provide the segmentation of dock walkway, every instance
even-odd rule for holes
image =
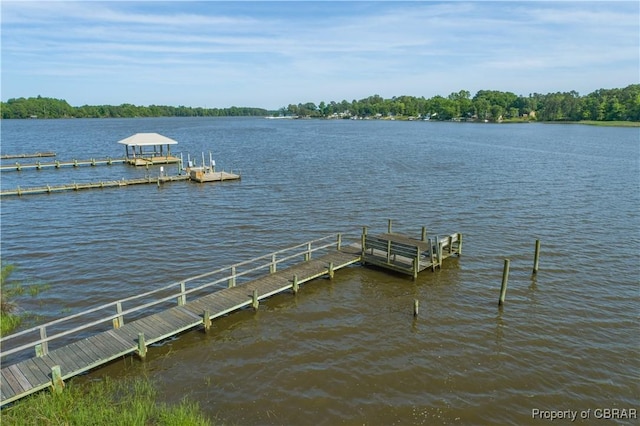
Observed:
[[[74,183],[58,185],[51,185],[32,187],[19,187],[0,191],[0,197],[9,196],[19,196],[83,190],[88,189],[98,189],[114,187],[120,187],[145,184],[155,184],[159,185],[170,182],[187,181],[200,182],[192,178],[188,173],[183,175],[169,175],[129,179],[103,181],[95,182]],[[206,182],[219,182],[240,179],[240,175],[222,171],[208,174],[209,178]]]
[[[1,406],[100,366],[123,356],[134,353],[144,358],[147,346],[185,331],[202,326],[207,330],[213,319],[248,306],[258,307],[259,301],[287,290],[298,291],[300,284],[324,276],[333,277],[334,271],[360,261],[361,251],[359,245],[341,246],[341,233],[294,247],[295,253],[291,254],[286,250],[189,279],[173,285],[173,294],[128,310],[122,310],[122,303],[132,301],[127,299],[12,335],[2,338],[3,357],[35,349],[35,356],[2,366],[0,386]],[[47,337],[47,328],[53,329],[64,320],[76,320],[81,316],[87,317],[109,307],[113,313],[81,326],[70,325],[71,330]],[[125,323],[123,317],[139,315],[142,308],[148,310],[150,305],[165,302],[178,300],[176,306]],[[98,324],[110,324],[113,328],[103,330],[83,339],[65,343],[71,334],[86,333]],[[37,340],[10,349],[12,337],[24,337],[27,333],[40,334]],[[236,280],[259,269],[266,269],[269,273],[242,284],[236,284]],[[220,289],[188,302],[187,295],[201,291],[206,288],[210,291],[220,284],[226,284],[227,288]],[[186,285],[190,280],[193,284],[221,272],[223,277],[188,290]],[[301,257],[305,260],[278,271],[278,265]],[[244,272],[239,272],[239,267],[262,263]],[[318,251],[329,251],[317,258],[312,258],[312,254]],[[55,341],[61,342],[57,348],[49,350]]]
[[[68,167],[91,166],[97,166],[117,164],[124,164],[127,160],[124,158],[116,158],[96,159],[81,160],[62,161],[46,162],[40,162],[24,164],[17,162],[11,165],[4,165],[0,166],[0,171],[17,171],[33,169],[40,170],[46,168],[59,168]]]

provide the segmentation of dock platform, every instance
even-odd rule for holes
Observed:
[[[366,226],[363,230],[361,241],[363,263],[374,265],[398,272],[411,275],[416,279],[419,272],[428,269],[434,270],[442,265],[443,260],[454,255],[460,256],[462,252],[462,234],[456,233],[442,237],[436,236],[427,239],[426,230],[423,226],[420,240],[406,235],[392,232],[392,222],[389,221],[387,233],[376,235],[369,235]]]

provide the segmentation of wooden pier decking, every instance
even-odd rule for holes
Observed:
[[[99,159],[75,160],[67,161],[43,162],[39,161],[35,163],[22,164],[18,162],[11,165],[4,165],[0,166],[0,171],[18,171],[34,169],[39,170],[47,168],[79,167],[82,166],[97,166],[117,164],[124,164],[127,160],[124,158],[107,158],[103,159]]]
[[[258,307],[259,301],[275,294],[290,290],[297,292],[302,283],[324,276],[332,277],[335,271],[360,261],[360,247],[356,245],[342,246],[341,233],[300,245],[227,268],[200,275],[172,285],[172,295],[164,296],[171,289],[163,288],[162,298],[152,304],[177,301],[177,306],[125,323],[124,316],[133,316],[142,309],[148,310],[152,303],[144,303],[139,307],[123,310],[122,306],[132,298],[106,305],[22,332],[7,336],[1,340],[3,357],[31,350],[32,355],[15,363],[2,363],[0,387],[1,406],[38,391],[51,387],[56,380],[65,380],[129,354],[136,353],[143,357],[149,345],[188,330],[202,326],[207,329],[213,319],[248,306]],[[69,325],[71,330],[47,337],[47,328],[59,327],[62,322],[76,320],[83,315],[87,317],[105,309],[111,309],[112,313],[100,319],[78,326]],[[84,332],[101,323],[105,329],[86,338],[66,343],[62,339],[72,334]],[[12,340],[33,333],[37,340],[11,348]],[[235,281],[261,269],[269,272],[245,283]],[[210,293],[188,302],[187,295],[203,291],[206,287]],[[297,258],[303,260],[279,271],[278,266]],[[201,285],[196,285],[204,279],[221,274],[225,276]],[[241,271],[242,266],[260,264],[246,271]],[[56,340],[62,342],[60,347],[49,350]],[[187,289],[188,282],[194,282],[195,288]],[[327,252],[314,259],[314,253]],[[213,292],[221,284],[227,287]],[[107,329],[106,325],[112,325],[113,329]],[[148,297],[151,292],[140,296]]]
[[[11,165],[7,164],[0,166],[0,171],[4,172],[11,171],[31,170],[35,169],[37,170],[54,168],[59,169],[63,167],[97,166],[109,166],[113,164],[124,164],[126,160],[123,158],[91,158],[87,160],[56,161],[44,162],[37,161],[34,163],[22,164],[17,162]]]
[[[457,254],[461,249],[461,234],[453,234],[449,237],[428,240],[423,227],[423,240],[414,240],[401,234],[391,233],[369,236],[365,227],[359,243],[356,238],[347,240],[339,233],[180,281],[158,289],[100,306],[26,330],[12,334],[0,340],[2,367],[0,374],[0,407],[44,389],[61,387],[66,380],[130,354],[144,358],[149,345],[195,328],[209,329],[213,319],[246,307],[258,308],[260,300],[290,290],[296,294],[301,284],[325,276],[333,279],[335,271],[359,262],[375,264],[389,269],[398,270],[394,265],[408,254],[400,243],[418,247],[426,241],[439,241],[434,247],[449,242],[450,254],[455,252],[453,238],[458,237]],[[439,266],[446,255],[438,256],[438,248],[431,248],[437,253],[422,268]],[[371,247],[372,242],[386,240],[386,251]],[[418,250],[419,257],[430,250]],[[391,262],[375,261],[378,257]]]
[[[51,157],[55,157],[57,153],[53,152],[36,152],[34,153],[11,154],[6,154],[0,155],[0,159],[11,159],[28,158]]]
[[[75,183],[59,185],[50,185],[34,187],[17,188],[0,191],[0,197],[7,196],[19,196],[81,190],[88,189],[97,189],[145,184],[155,184],[160,185],[168,182],[185,181],[201,182],[194,179],[186,173],[185,175],[169,175],[154,177],[149,177],[95,182]],[[222,171],[209,174],[209,178],[205,182],[213,182],[235,180],[240,179],[240,175]]]

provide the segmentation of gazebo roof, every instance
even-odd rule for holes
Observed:
[[[165,145],[170,145],[177,144],[178,142],[170,138],[164,136],[157,133],[138,133],[117,142],[120,144],[123,144],[129,146],[142,146]]]

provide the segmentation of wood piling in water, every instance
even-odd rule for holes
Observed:
[[[510,260],[505,258],[503,272],[501,289],[500,291],[499,304],[500,306],[504,304],[506,294],[509,272],[510,264]]]
[[[539,265],[540,245],[540,241],[541,240],[537,239],[535,244],[534,263],[533,270],[532,274],[537,274]]]

